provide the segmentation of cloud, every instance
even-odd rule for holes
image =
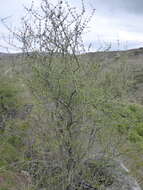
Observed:
[[[96,6],[97,9],[104,10],[108,12],[109,11],[111,11],[113,13],[120,12],[122,10],[123,12],[127,12],[135,14],[143,14],[143,1],[141,0],[90,0],[91,3]]]
[[[96,11],[95,16],[90,24],[90,28],[84,36],[85,42],[86,44],[91,42],[94,44],[109,44],[110,42],[113,44],[117,44],[117,41],[120,41],[121,44],[125,44],[128,42],[128,47],[140,46],[143,44],[143,25],[141,25],[143,18],[143,0],[84,0],[89,15],[91,13],[90,10],[95,7]],[[0,11],[0,19],[7,16],[11,16],[11,19],[9,19],[9,23],[18,27],[19,27],[20,19],[24,13],[23,9],[23,5],[30,6],[32,0],[5,0],[1,2]],[[73,0],[68,0],[70,4],[79,8],[81,7],[81,1]],[[0,24],[1,32],[6,34],[6,29]],[[35,5],[37,6],[40,4],[41,0],[34,0]],[[53,3],[59,0],[51,0],[52,4]],[[125,46],[127,45],[123,45],[121,47]],[[1,44],[1,39],[0,42]]]

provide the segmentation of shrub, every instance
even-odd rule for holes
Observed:
[[[18,90],[14,83],[13,84],[12,80],[9,79],[4,77],[1,77],[0,80],[0,111],[1,113],[6,112],[11,108],[13,108],[17,106],[18,102],[17,96],[18,92]]]

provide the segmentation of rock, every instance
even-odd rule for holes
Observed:
[[[141,190],[140,186],[139,186],[134,178],[129,176],[121,175],[123,176],[119,176],[112,185],[112,186],[109,187],[105,190]]]
[[[113,169],[113,173],[115,173],[116,177],[112,185],[108,188],[106,189],[109,190],[141,190],[141,188],[135,179],[131,176],[130,177],[130,173],[128,169],[123,163],[124,162],[119,161],[121,162],[116,162],[116,166],[114,170]]]
[[[82,171],[82,175],[79,182],[80,186],[82,190],[86,189],[91,190],[95,189],[100,190],[102,189],[107,190],[141,190],[141,188],[137,182],[133,177],[128,174],[130,174],[129,171],[123,163],[116,160],[105,160],[107,159],[100,160],[97,159],[93,160],[89,160],[85,161],[84,165],[84,170]],[[85,172],[87,172],[90,177],[88,178],[84,177],[86,176]],[[89,183],[88,179],[92,179],[92,181],[90,180],[91,183]]]
[[[27,181],[27,183],[31,184],[32,183],[32,179],[29,173],[30,172],[28,172],[24,170],[21,171],[21,175],[24,179],[25,177]]]

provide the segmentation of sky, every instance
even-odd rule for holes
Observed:
[[[113,48],[120,49],[126,49],[135,48],[143,46],[143,24],[142,26],[143,18],[143,0],[91,0],[90,2],[92,6],[95,6],[96,10],[96,15],[95,24],[92,25],[92,33],[91,37],[95,34],[96,37],[99,36],[98,38],[104,40],[107,44],[107,42],[112,44]]]
[[[95,15],[90,24],[87,32],[84,36],[85,44],[87,47],[91,42],[91,51],[100,50],[105,50],[111,47],[111,50],[123,50],[141,47],[143,46],[143,0],[85,0],[85,5],[87,9],[87,13],[90,13],[92,8],[96,8]],[[30,6],[32,0],[0,0],[0,18],[10,17],[9,24],[12,26],[19,26],[19,18],[24,14],[23,5]],[[0,22],[0,45],[4,45],[3,36],[7,34],[6,30]],[[80,0],[68,0],[71,5],[75,6],[80,7]],[[34,0],[37,6],[41,0]],[[57,0],[49,0],[53,2]],[[0,51],[4,51],[1,47]]]

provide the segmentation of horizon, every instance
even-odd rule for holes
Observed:
[[[128,49],[120,50],[109,50],[111,49],[107,50],[104,50],[90,51],[85,52],[81,53],[81,55],[84,54],[96,53],[100,53],[105,52],[105,53],[112,52],[125,52],[130,51],[143,50],[143,46],[140,46],[142,47]],[[0,51],[0,57],[1,55],[1,54],[8,55],[25,54],[24,53],[25,52],[19,52],[21,51],[17,52],[4,52]],[[34,52],[28,52],[26,54],[32,53]]]

